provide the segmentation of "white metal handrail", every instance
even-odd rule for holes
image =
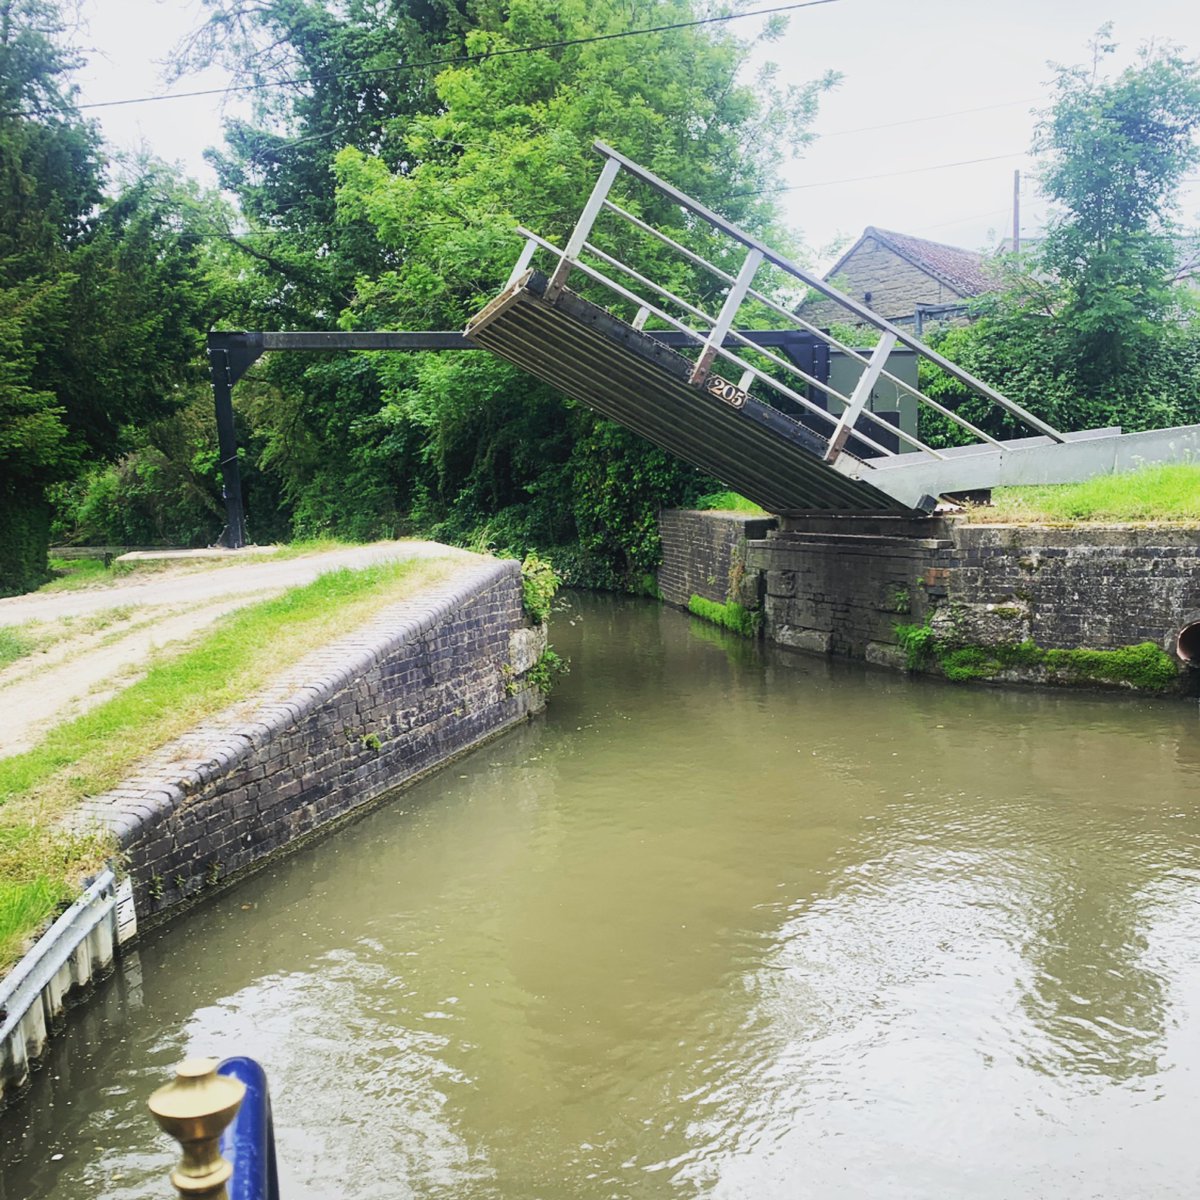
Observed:
[[[869,357],[812,324],[797,313],[788,309],[758,290],[751,288],[746,294],[792,324],[808,332],[835,349],[867,368],[870,361]],[[606,200],[603,207],[611,211],[728,284],[734,283],[735,277],[610,200]],[[1003,448],[1002,443],[906,381],[884,369],[880,376],[924,404],[930,407],[975,436],[999,448]],[[832,393],[842,400],[840,393]]]
[[[867,401],[872,387],[882,378],[992,448],[1003,449],[1003,442],[886,369],[886,355],[874,352],[867,356],[804,319],[752,285],[759,267],[767,263],[842,306],[849,314],[880,332],[883,342],[906,346],[1029,428],[1057,443],[1067,440],[1062,433],[962,369],[918,339],[840,291],[599,140],[593,146],[605,159],[600,175],[564,249],[521,227],[527,243],[509,280],[510,287],[523,274],[537,248],[545,249],[557,259],[546,290],[546,299],[553,300],[563,288],[571,270],[578,269],[637,307],[636,329],[652,314],[697,343],[700,352],[690,378],[700,384],[718,357],[741,368],[743,391],[754,378],[835,427],[826,460],[834,462],[851,436],[885,456],[895,454],[854,427],[865,420],[934,460],[946,457],[921,440],[871,411]],[[668,290],[595,245],[591,235],[596,219],[607,210],[710,273],[728,288],[720,313],[716,317]],[[735,327],[737,312],[747,300],[753,300],[862,365],[863,371],[850,397],[741,334]],[[607,197],[621,169],[651,187],[719,232],[747,248],[737,275],[729,273]],[[728,339],[747,347],[783,371],[838,401],[844,409],[836,415],[724,347]],[[693,329],[580,259],[585,251],[709,326],[707,334]]]
[[[801,404],[839,430],[840,423],[837,417],[781,383],[773,376],[754,367],[743,358],[715,346],[715,333],[718,319],[653,281],[588,241],[584,241],[580,249],[594,255],[712,327],[714,332],[707,337],[672,319],[658,309],[577,258],[572,265],[639,306],[639,317],[642,323],[651,312],[672,324],[714,355],[718,353],[741,368],[744,375],[748,373],[788,398]],[[730,327],[725,328],[723,340],[731,339],[764,357],[778,367],[820,390],[849,409],[853,399]],[[889,435],[936,459],[945,457],[912,434],[888,422],[868,408],[856,406],[856,415],[866,419]],[[560,258],[566,253],[524,227],[517,227],[528,244],[546,249]],[[883,456],[893,456],[895,452],[858,430],[856,439]],[[529,260],[523,252],[522,257],[527,266]],[[880,372],[874,372],[873,383]]]
[[[618,295],[652,314],[699,343],[704,343],[705,337],[662,309],[610,279],[597,269],[576,258],[571,266],[606,286]],[[768,373],[748,363],[722,346],[714,347],[715,354],[732,362],[767,385],[827,422],[836,423],[834,416],[806,397],[783,384]],[[538,246],[558,256],[566,254],[547,240],[522,228],[520,232]],[[856,439],[885,455],[895,453],[860,432],[855,432]],[[757,352],[768,353],[762,348],[748,342]],[[895,427],[887,425],[889,433],[896,433]],[[935,451],[929,450],[934,457],[943,457]]]
[[[585,249],[610,265],[623,272],[664,298],[671,301],[698,318],[715,327],[717,319],[656,283],[589,242],[585,244]],[[809,384],[818,388],[843,404],[849,404],[849,398],[830,385],[805,372],[796,365],[768,354],[773,360]],[[729,329],[726,335],[752,346],[756,349],[763,349],[738,334],[737,330]],[[697,336],[697,340],[703,342],[703,338]]]
[[[1067,441],[1063,434],[943,356],[920,340],[808,271],[755,236],[726,220],[710,209],[598,139],[593,148],[606,159],[602,180],[608,172],[611,163],[616,162],[620,167],[750,250],[758,250],[766,260],[814,290],[841,305],[862,321],[884,332],[892,333],[900,343],[909,347],[973,390],[1020,420],[1029,427],[1059,443]],[[615,175],[609,175],[609,185]],[[603,200],[596,204],[597,212]]]

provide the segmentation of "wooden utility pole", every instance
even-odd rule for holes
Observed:
[[[1016,168],[1014,172],[1013,187],[1013,215],[1012,238],[1012,251],[1015,255],[1020,252],[1020,170]]]

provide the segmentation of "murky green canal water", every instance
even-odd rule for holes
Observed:
[[[577,598],[552,633],[574,664],[545,719],[491,744],[321,845],[270,870],[144,944],[54,1051],[28,1105],[0,1125],[4,1198],[164,1197],[171,1152],[145,1116],[145,1097],[186,1054],[252,1054],[265,1061],[273,1088],[285,1198],[918,1197],[1195,1197],[1200,1182],[1200,744],[1194,706],[955,688],[797,656],[759,655],[680,614],[647,604]]]

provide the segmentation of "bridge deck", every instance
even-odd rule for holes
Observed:
[[[474,317],[466,332],[471,339],[575,399],[709,473],[771,512],[786,515],[820,511],[905,513],[913,510],[864,481],[850,478],[823,462],[827,441],[788,416],[744,393],[736,393],[732,403],[689,381],[693,363],[656,340],[564,288],[552,302],[545,299],[547,276],[530,270]]]

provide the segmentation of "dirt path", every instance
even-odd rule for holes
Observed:
[[[125,582],[81,590],[0,599],[0,624],[26,634],[42,648],[0,670],[0,758],[30,748],[50,726],[102,702],[143,675],[152,654],[167,644],[188,638],[238,607],[304,584],[329,571],[409,559],[465,555],[463,551],[430,542],[398,541],[346,548],[283,560],[182,560]]]

